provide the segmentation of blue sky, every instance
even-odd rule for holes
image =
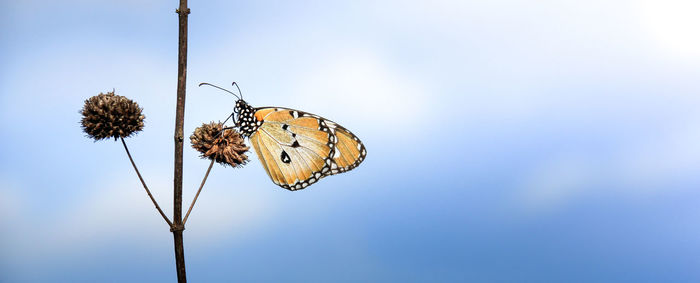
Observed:
[[[433,1],[300,1],[190,2],[188,81],[185,133],[203,123],[227,117],[235,101],[214,89],[195,87],[200,81],[224,85],[236,80],[251,105],[292,107],[325,116],[352,130],[367,145],[368,157],[358,169],[323,180],[300,192],[287,192],[272,183],[251,151],[252,162],[241,169],[215,167],[186,226],[185,239],[188,278],[193,282],[251,281],[292,282],[465,282],[696,282],[700,280],[700,205],[700,112],[700,35],[699,5],[693,1]],[[119,143],[90,141],[79,129],[79,112],[86,98],[111,89],[140,103],[147,117],[144,131],[126,141],[149,186],[168,215],[172,214],[172,142],[177,66],[177,1],[10,1],[4,1],[0,25],[0,192],[0,282],[175,281],[172,236],[143,191]],[[190,201],[208,165],[192,148],[185,148],[184,203]]]

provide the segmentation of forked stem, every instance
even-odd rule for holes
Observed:
[[[149,197],[152,201],[158,211],[163,218],[169,226],[169,228],[173,226],[171,221],[169,220],[160,207],[148,188],[137,167],[133,159],[123,138],[120,137],[122,143],[131,163],[137,174],[143,186]]]
[[[205,183],[212,168],[214,163],[214,159],[213,158],[201,183],[199,188],[187,212],[183,220],[183,226],[185,225],[189,215],[192,210],[199,195]]]

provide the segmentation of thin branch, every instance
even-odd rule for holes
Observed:
[[[144,181],[133,159],[123,138],[120,138],[122,143],[131,163],[137,174],[144,188],[158,211],[163,218],[169,226],[169,228],[173,226],[171,221],[169,220],[160,207],[157,202],[152,195],[150,191]]]
[[[179,283],[186,283],[186,272],[184,251],[183,236],[184,226],[182,220],[182,190],[183,172],[184,122],[186,91],[187,40],[188,26],[188,15],[191,11],[187,6],[187,0],[180,0],[179,8],[175,11],[178,13],[178,65],[177,96],[175,120],[174,146],[173,211],[173,220],[174,224],[171,229],[173,235],[177,277]]]
[[[183,226],[185,225],[189,215],[194,206],[197,199],[205,183],[212,168],[214,163],[214,159],[213,158],[201,183],[199,188],[187,212],[183,220]]]

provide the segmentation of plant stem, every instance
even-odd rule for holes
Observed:
[[[183,220],[183,226],[185,225],[187,220],[194,205],[205,183],[212,168],[214,163],[214,159],[213,158],[201,183],[199,188]]]
[[[175,142],[174,159],[174,210],[173,225],[171,229],[174,239],[174,244],[176,267],[178,282],[182,283],[186,283],[186,275],[183,240],[183,230],[185,229],[182,220],[182,204],[183,154],[184,134],[183,134],[186,91],[186,75],[187,53],[187,34],[188,14],[191,12],[187,6],[187,0],[180,0],[179,8],[176,11],[179,16],[178,64],[178,75],[177,92],[176,115],[174,141]]]
[[[160,207],[148,188],[137,167],[133,159],[123,138],[120,138],[122,143],[131,163],[137,174],[143,186],[149,197],[152,201],[158,211],[163,218],[170,227],[172,227],[172,223],[165,214]]]

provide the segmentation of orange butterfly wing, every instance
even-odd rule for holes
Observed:
[[[348,171],[358,166],[364,159],[366,155],[366,149],[360,140],[349,131],[333,122],[315,115],[296,110],[284,108],[263,107],[256,109],[254,116],[257,121],[262,121],[262,125],[250,136],[250,140],[264,168],[274,183],[286,189],[293,190],[302,189],[314,183],[323,177]]]

